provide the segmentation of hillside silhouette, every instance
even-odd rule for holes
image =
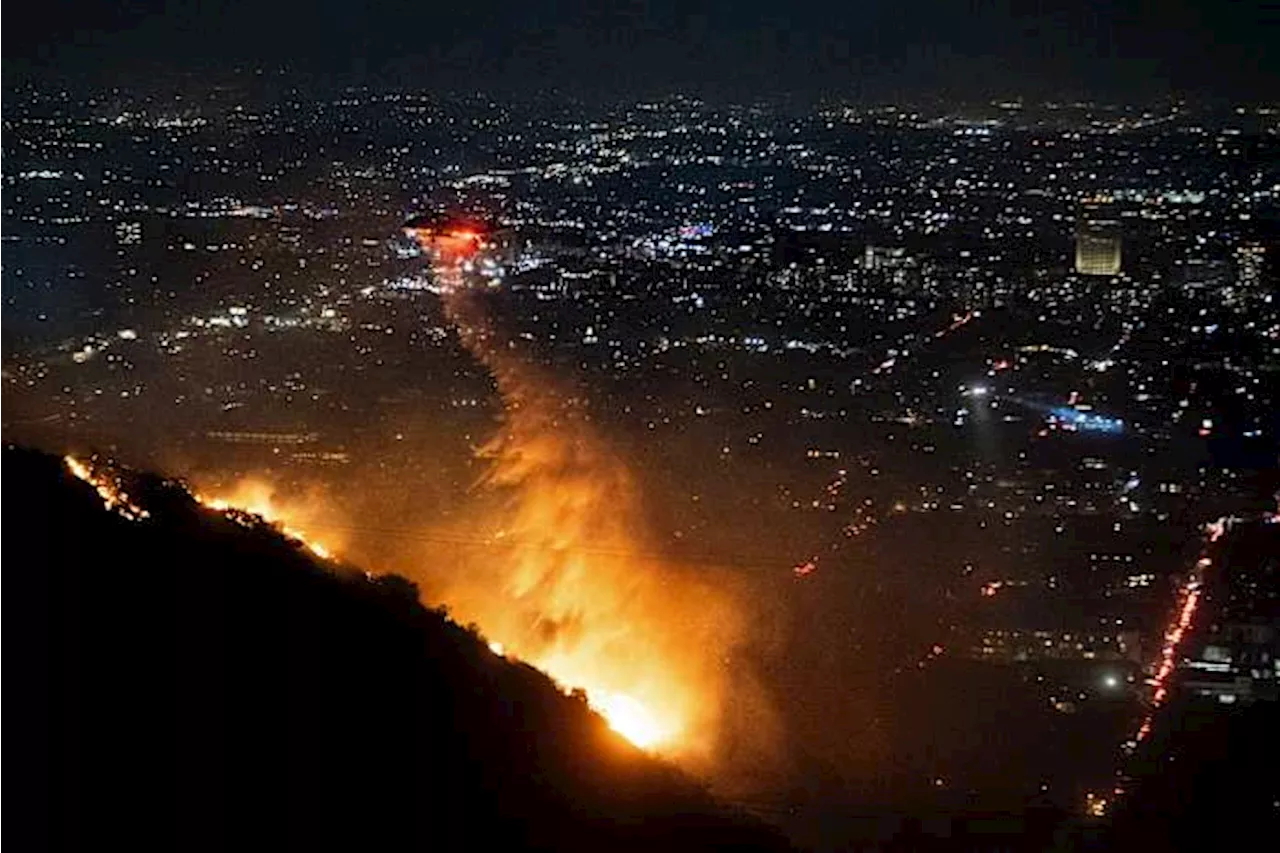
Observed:
[[[57,457],[9,447],[3,453],[3,550],[6,602],[8,833],[33,849],[216,850],[226,849],[461,850],[785,850],[788,845],[774,829],[721,805],[689,778],[627,744],[577,697],[566,696],[539,671],[492,654],[481,637],[420,604],[415,589],[405,580],[321,567],[298,546],[266,527],[247,527],[197,506],[183,489],[155,478],[137,477],[129,491],[152,515],[139,523],[107,510],[92,488],[71,476]]]
[[[1280,763],[1280,738],[1276,737],[1280,716],[1274,702],[1261,702],[1231,715],[1193,708],[1177,709],[1168,717],[1176,721],[1155,734],[1163,747],[1140,768],[1134,793],[1122,802],[1105,837],[1105,851],[1141,850],[1156,853],[1186,853],[1216,849],[1244,849],[1260,839],[1275,839],[1280,831],[1280,779],[1275,772]]]

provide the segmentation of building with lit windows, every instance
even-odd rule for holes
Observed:
[[[1261,243],[1252,242],[1239,245],[1235,248],[1236,278],[1237,285],[1246,292],[1253,292],[1259,289],[1261,285],[1262,273],[1266,255],[1265,247]]]
[[[1106,207],[1099,205],[1088,205],[1083,208],[1077,219],[1075,251],[1075,271],[1081,275],[1100,276],[1114,276],[1119,274],[1121,269],[1121,238],[1118,220],[1114,219]]]

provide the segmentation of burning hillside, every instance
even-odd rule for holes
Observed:
[[[484,243],[470,230],[462,238],[447,229],[406,228],[428,250],[450,322],[469,351],[494,377],[506,412],[500,429],[479,452],[485,469],[477,488],[491,508],[471,517],[465,531],[444,534],[484,539],[489,547],[473,550],[445,570],[413,555],[397,558],[392,569],[418,579],[461,622],[477,625],[497,653],[527,661],[552,677],[566,692],[583,690],[589,703],[631,742],[705,770],[714,759],[729,684],[731,654],[745,639],[740,607],[723,585],[648,556],[636,488],[626,465],[597,434],[579,400],[538,371],[495,329],[477,295],[467,285],[462,266]],[[304,502],[283,500],[263,483],[245,482],[202,498],[208,506],[256,511],[323,555],[329,552],[325,530],[309,528]],[[739,674],[736,695],[745,706],[760,703]]]
[[[507,652],[528,660],[567,688],[580,689],[617,730],[637,744],[693,760],[710,758],[727,683],[726,656],[743,638],[737,607],[726,593],[688,574],[641,557],[644,539],[633,481],[624,463],[598,438],[579,402],[530,365],[520,352],[499,334],[464,279],[463,262],[474,254],[480,241],[458,244],[419,229],[410,231],[432,259],[447,314],[465,346],[493,374],[505,407],[505,424],[480,453],[488,464],[481,486],[506,498],[495,524],[498,548],[444,581],[444,600],[459,617],[474,622]]]
[[[25,735],[11,758],[31,784],[22,786],[19,822],[40,847],[75,849],[120,841],[147,850],[196,845],[222,849],[253,843],[313,849],[496,849],[619,850],[786,849],[776,832],[717,803],[673,768],[630,747],[596,716],[530,667],[492,655],[477,636],[415,601],[411,586],[400,579],[324,570],[301,543],[284,540],[247,511],[202,509],[171,482],[125,471],[95,457],[57,459],[8,448],[5,489],[23,497],[5,506],[6,556],[39,559],[11,577],[21,646],[12,672],[21,697],[11,708]]]

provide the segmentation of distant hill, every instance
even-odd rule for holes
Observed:
[[[563,695],[541,672],[491,654],[480,637],[419,604],[413,585],[401,579],[334,574],[272,530],[245,527],[199,508],[183,490],[144,476],[130,489],[152,515],[139,523],[104,509],[101,499],[52,456],[10,448],[3,451],[7,834],[28,849],[214,850],[231,849],[678,851],[714,849],[785,850],[788,845],[774,829],[720,805],[692,780],[627,744],[579,699]]]

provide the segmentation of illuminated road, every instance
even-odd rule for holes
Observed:
[[[1164,633],[1160,652],[1154,661],[1155,672],[1146,682],[1151,692],[1146,712],[1134,733],[1123,745],[1124,757],[1131,755],[1151,734],[1156,717],[1170,696],[1170,680],[1177,670],[1184,647],[1184,642],[1194,627],[1202,597],[1206,574],[1213,566],[1213,560],[1209,552],[1237,519],[1229,516],[1224,516],[1205,525],[1203,545],[1190,572],[1178,589],[1175,607]],[[1127,792],[1123,782],[1117,782],[1109,798],[1089,793],[1086,800],[1086,812],[1093,817],[1103,817],[1114,807],[1115,801]],[[1117,771],[1117,775],[1122,777],[1123,771]]]
[[[845,541],[858,537],[877,524],[878,518],[869,500],[856,503],[841,527],[839,537],[829,542],[826,548],[814,551],[792,566],[792,574],[799,579],[805,578],[816,572],[822,557],[838,553]],[[902,366],[913,353],[908,346],[919,338],[918,333],[912,332],[900,338],[896,344],[888,349],[889,356],[874,367],[862,378],[855,378],[850,385],[850,391],[856,394],[865,389],[871,377],[887,376]],[[824,505],[833,510],[848,481],[847,469],[838,469],[834,477],[824,486],[819,496],[814,499],[813,506]],[[954,315],[946,325],[933,332],[929,340],[935,342],[966,326],[981,315],[981,311],[969,310],[961,315]]]

